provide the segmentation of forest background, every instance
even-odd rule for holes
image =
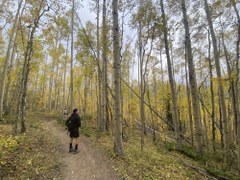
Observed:
[[[26,132],[25,117],[26,111],[37,111],[62,114],[65,108],[70,112],[75,107],[79,107],[83,120],[84,127],[93,125],[102,132],[109,131],[114,138],[114,151],[121,156],[124,154],[122,142],[130,137],[125,127],[137,128],[139,132],[141,150],[144,150],[144,139],[147,134],[151,134],[154,142],[163,141],[164,137],[169,137],[174,144],[174,150],[183,151],[185,146],[190,146],[201,156],[209,152],[214,152],[224,153],[224,161],[227,167],[240,172],[240,138],[239,81],[239,50],[240,34],[239,1],[234,0],[226,1],[222,0],[184,1],[145,0],[133,1],[125,0],[119,1],[118,7],[114,9],[116,1],[93,1],[62,0],[58,1],[48,0],[2,0],[0,12],[0,69],[2,74],[0,80],[0,119],[4,120],[4,115],[12,113],[16,117],[14,133]]]

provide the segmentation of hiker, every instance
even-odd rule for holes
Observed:
[[[64,119],[65,120],[66,120],[68,115],[67,109],[65,108],[63,112],[64,117],[63,115]]]
[[[72,110],[74,111],[73,112],[69,117],[66,122],[66,126],[68,127],[68,130],[70,134],[70,141],[69,148],[69,152],[77,153],[79,152],[78,147],[79,130],[79,127],[81,127],[81,119],[78,113],[78,109],[76,108]],[[75,149],[73,149],[73,140],[75,143]]]

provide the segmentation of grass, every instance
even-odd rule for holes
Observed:
[[[45,132],[42,126],[42,122],[50,116],[44,115],[39,116],[35,114],[26,118],[27,131],[26,133],[15,136],[12,135],[13,130],[14,118],[8,115],[5,119],[4,124],[0,124],[0,179],[54,179],[57,175],[59,170],[58,159],[61,151],[57,148],[57,143],[49,134]]]
[[[140,151],[140,141],[139,137],[138,132],[131,132],[131,136],[127,142],[123,142],[124,150],[124,157],[120,157],[115,155],[113,151],[113,138],[106,133],[101,133],[101,137],[97,139],[97,134],[95,129],[89,127],[87,128],[83,128],[81,132],[85,133],[95,143],[99,150],[103,151],[104,154],[108,156],[112,163],[114,169],[121,178],[129,180],[142,179],[146,180],[155,179],[184,179],[182,180],[191,179],[206,179],[205,177],[197,173],[197,172],[182,165],[182,163],[165,148],[157,148],[153,143],[150,137],[145,137],[145,146],[144,151]]]

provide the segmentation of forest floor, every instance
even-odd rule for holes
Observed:
[[[57,140],[62,148],[62,153],[60,159],[61,168],[61,173],[59,178],[65,180],[69,179],[74,180],[92,180],[96,179],[103,180],[114,180],[118,178],[115,173],[107,159],[100,153],[86,137],[80,135],[79,143],[79,147],[80,151],[78,154],[68,153],[69,143],[69,137],[67,134],[67,130],[63,127],[56,121],[50,121],[45,123],[46,130],[54,136],[55,136]]]
[[[29,114],[26,120],[27,129],[26,133],[13,136],[14,117],[6,117],[7,121],[0,123],[0,179],[33,179],[80,180],[92,180],[96,179],[101,180],[113,180],[117,179],[130,180],[140,179],[145,180],[168,180],[172,180],[176,179],[180,180],[193,179],[203,180],[208,179],[221,179],[221,176],[212,176],[209,170],[206,170],[205,164],[210,167],[212,163],[211,158],[206,158],[204,163],[197,161],[182,154],[171,150],[171,144],[155,144],[152,140],[151,135],[146,136],[144,150],[140,151],[140,137],[138,129],[130,129],[126,130],[127,140],[123,141],[124,153],[124,157],[120,157],[114,154],[113,149],[113,140],[111,135],[108,134],[112,132],[99,133],[95,127],[90,125],[95,123],[93,122],[87,124],[83,123],[84,127],[81,130],[79,143],[80,151],[78,154],[74,154],[68,153],[69,137],[61,119],[49,114],[40,113],[38,114]],[[224,172],[222,164],[222,157],[218,162],[214,162],[218,175]],[[240,179],[238,176],[233,175],[223,179]]]

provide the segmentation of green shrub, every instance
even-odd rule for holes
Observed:
[[[96,137],[98,132],[97,133],[97,129],[93,127],[82,127],[80,130],[80,134],[84,135],[88,137]]]

